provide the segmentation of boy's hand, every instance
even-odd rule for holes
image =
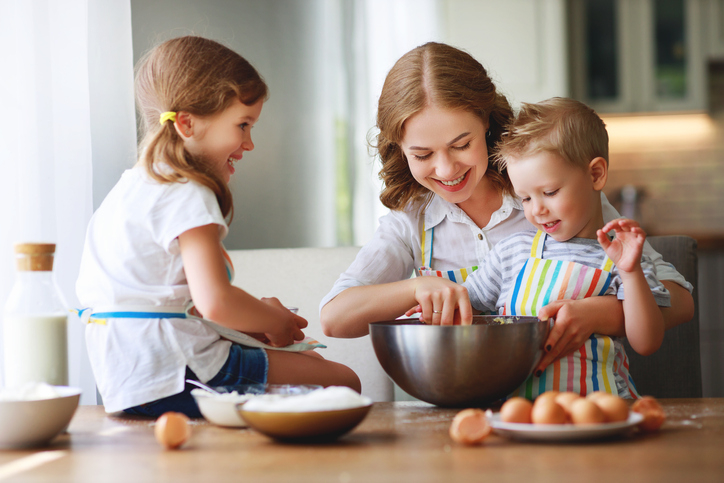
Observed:
[[[472,309],[466,288],[454,282],[436,276],[424,276],[415,278],[414,296],[419,305],[419,309],[413,308],[407,313],[421,312],[420,321],[434,325],[472,325]]]
[[[265,334],[268,339],[268,344],[277,347],[284,347],[292,344],[296,341],[303,340],[305,336],[302,330],[309,324],[305,319],[295,314],[288,309],[275,297],[269,298],[261,298],[262,302],[280,309],[282,312],[282,321],[279,325],[277,331],[273,332],[268,332]]]
[[[616,219],[608,223],[601,229],[597,231],[597,239],[609,257],[621,272],[631,272],[639,268],[644,244],[647,235],[637,222],[629,219]],[[609,240],[606,233],[611,230],[615,230],[615,239]]]

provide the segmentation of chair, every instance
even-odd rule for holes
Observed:
[[[653,396],[659,398],[683,398],[702,397],[702,378],[700,352],[698,291],[696,287],[698,279],[697,241],[687,236],[652,236],[647,238],[652,247],[662,255],[664,260],[673,264],[680,273],[695,286],[693,294],[695,310],[692,320],[666,331],[663,343],[657,352],[649,356],[642,356],[636,353],[625,340],[624,344],[630,363],[629,371],[640,394]]]

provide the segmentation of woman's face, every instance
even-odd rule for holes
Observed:
[[[437,194],[450,203],[461,203],[469,199],[475,191],[484,175],[488,165],[488,152],[485,140],[487,131],[487,127],[479,117],[467,111],[446,109],[431,105],[407,120],[404,126],[404,135],[400,144],[405,155],[412,175],[423,186]]]
[[[261,113],[263,102],[259,101],[252,106],[248,106],[235,99],[227,108],[220,112],[207,117],[193,117],[193,135],[184,142],[188,151],[201,159],[219,176],[227,183],[235,170],[234,164],[242,159],[244,152],[253,150],[254,146],[251,137],[251,129],[258,119]]]

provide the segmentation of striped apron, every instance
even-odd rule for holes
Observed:
[[[478,265],[468,268],[462,268],[451,270],[441,271],[432,269],[433,242],[434,236],[434,227],[426,229],[423,221],[423,229],[421,235],[421,259],[423,262],[423,266],[416,269],[416,276],[435,276],[447,279],[457,283],[464,283],[469,274],[478,269]]]
[[[533,399],[538,395],[548,390],[571,391],[584,395],[598,390],[634,399],[639,397],[628,371],[628,361],[622,344],[617,340],[608,336],[593,334],[577,351],[550,364],[539,377],[532,375],[508,397],[517,396]],[[515,286],[505,304],[504,314],[536,316],[540,309],[554,300],[576,300],[605,294],[611,282],[613,262],[606,256],[601,268],[593,268],[576,262],[542,259],[547,234],[538,230],[531,248],[531,256],[516,277]]]
[[[319,348],[326,348],[326,346],[309,336],[302,340],[285,347],[273,347],[247,334],[226,327],[209,320],[203,319],[192,302],[185,306],[139,306],[119,305],[107,307],[98,307],[73,310],[83,323],[91,323],[106,325],[108,319],[159,318],[169,318],[192,319],[200,321],[214,330],[222,337],[233,342],[244,346],[295,352],[311,350]],[[227,276],[230,282],[234,279],[235,273],[232,261],[226,250],[222,250]]]

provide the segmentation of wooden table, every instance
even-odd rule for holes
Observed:
[[[565,481],[644,481],[659,482],[724,481],[724,398],[661,400],[669,419],[659,432],[647,435],[635,433],[612,440],[582,443],[537,443],[519,442],[492,435],[481,446],[469,447],[453,444],[448,435],[448,428],[456,410],[439,408],[422,403],[376,403],[366,419],[355,430],[333,444],[315,445],[297,445],[277,443],[249,429],[227,429],[213,426],[202,420],[193,421],[193,438],[179,451],[162,450],[153,437],[153,421],[109,416],[99,406],[80,406],[67,433],[57,437],[49,447],[31,451],[0,451],[0,481],[25,482],[216,482],[235,481],[260,482],[272,481],[359,482],[538,481],[560,482]]]

